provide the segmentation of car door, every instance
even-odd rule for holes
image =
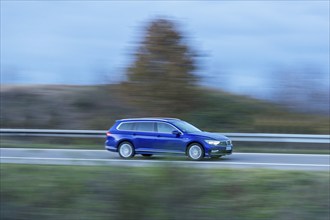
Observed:
[[[170,124],[165,122],[157,122],[156,124],[157,136],[156,143],[155,143],[157,150],[158,148],[161,152],[176,153],[184,153],[185,151],[185,143],[184,139],[182,135],[176,135],[172,133],[175,130],[179,130]]]
[[[155,144],[155,139],[157,138],[157,134],[155,130],[155,122],[146,121],[144,122],[136,122],[135,125],[133,134],[133,141],[136,151],[146,152],[153,151],[156,145]]]

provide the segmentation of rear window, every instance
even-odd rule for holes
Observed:
[[[133,130],[134,126],[134,123],[130,122],[124,122],[120,124],[117,129],[120,130],[129,130],[127,131],[132,130]]]

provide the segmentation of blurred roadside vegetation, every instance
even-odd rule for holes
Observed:
[[[127,167],[70,166],[18,165],[2,164],[0,168],[1,172],[1,210],[0,215],[1,219],[96,219],[181,219],[231,219],[235,220],[248,219],[278,219],[283,220],[300,219],[329,220],[329,173],[325,172],[284,171],[268,170],[255,170],[209,169],[194,169],[171,167],[137,168]]]
[[[175,117],[188,121],[204,130],[223,132],[251,132],[274,133],[294,133],[329,134],[329,117],[325,115],[318,115],[310,113],[298,113],[275,104],[243,96],[230,94],[223,91],[204,88],[199,88],[201,104],[183,112],[173,113],[170,106],[162,111],[168,111],[161,114],[152,110],[131,102],[127,98],[122,92],[122,85],[82,86],[8,86],[3,85],[1,89],[1,128],[29,128],[52,129],[92,129],[107,130],[117,119],[131,117],[148,117],[152,116]]]

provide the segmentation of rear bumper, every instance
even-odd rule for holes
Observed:
[[[117,152],[117,148],[113,146],[109,146],[105,145],[105,149],[112,152]]]

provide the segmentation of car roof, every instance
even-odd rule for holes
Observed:
[[[129,118],[117,120],[117,121],[121,122],[126,121],[168,121],[179,120],[181,119],[173,118],[157,117],[146,117],[144,118]]]

